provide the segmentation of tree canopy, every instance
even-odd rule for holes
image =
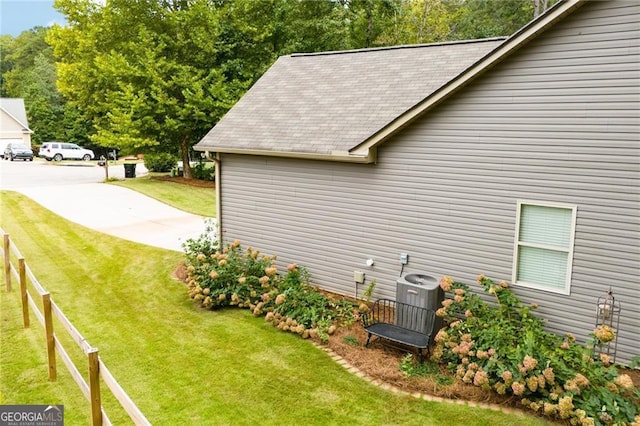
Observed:
[[[33,29],[15,38],[0,36],[0,90],[3,96],[24,97],[36,139],[65,138],[80,142],[88,137],[93,144],[118,149],[125,153],[148,152],[167,152],[180,155],[185,164],[185,175],[189,177],[189,150],[222,116],[280,55],[296,52],[329,51],[403,44],[425,43],[510,35],[555,0],[161,0],[112,0],[102,3],[91,0],[56,0],[55,6],[66,18],[68,25]]]

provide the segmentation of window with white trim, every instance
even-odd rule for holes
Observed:
[[[517,207],[516,233],[514,246],[513,273],[512,282],[518,285],[564,294],[570,294],[570,285],[577,205],[563,205],[524,201],[518,201]]]

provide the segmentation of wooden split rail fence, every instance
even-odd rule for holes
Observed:
[[[151,424],[118,383],[98,355],[98,350],[90,345],[82,336],[52,299],[50,293],[43,288],[31,271],[18,249],[11,241],[8,234],[0,229],[3,236],[3,252],[5,277],[7,293],[12,291],[12,277],[16,278],[19,282],[22,305],[22,316],[24,329],[30,327],[30,307],[38,320],[44,327],[46,338],[49,380],[55,381],[57,377],[56,357],[58,353],[85,397],[89,400],[91,407],[91,425],[112,425],[101,404],[100,378],[118,401],[136,425],[147,425]],[[55,335],[53,321],[54,316],[58,319],[67,332],[87,357],[88,365],[88,383],[70,358],[67,351]],[[27,278],[41,299],[43,312],[40,312],[39,308],[27,285]],[[12,262],[12,252],[17,262],[17,269]]]

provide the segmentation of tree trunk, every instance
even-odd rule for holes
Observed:
[[[192,177],[191,169],[190,164],[189,151],[188,136],[184,135],[181,140],[180,145],[181,156],[183,164],[183,177],[186,179],[191,179]]]
[[[536,18],[545,11],[548,7],[548,0],[534,0],[534,18]]]
[[[366,5],[367,26],[366,35],[366,42],[365,40],[366,46],[364,47],[370,48],[373,43],[373,35],[374,21],[373,10],[374,6],[372,1],[368,1]]]

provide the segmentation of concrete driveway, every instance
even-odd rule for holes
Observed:
[[[176,209],[132,190],[112,185],[101,183],[105,177],[104,169],[93,162],[63,162],[59,164],[46,163],[41,161],[27,162],[16,162],[0,161],[0,189],[12,190],[23,194],[62,217],[91,229],[131,241],[171,250],[182,251],[182,243],[189,238],[197,238],[205,229],[205,218]],[[109,176],[124,178],[124,166],[114,166],[109,168]],[[142,164],[138,164],[136,170],[137,177],[146,174],[146,170]]]

